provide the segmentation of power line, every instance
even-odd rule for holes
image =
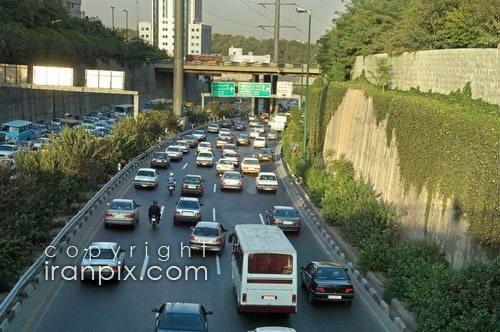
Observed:
[[[260,16],[266,19],[267,20],[272,22],[272,19],[264,15],[256,9],[250,4],[248,3],[244,0],[239,0],[249,8]]]
[[[334,10],[338,10],[336,9],[332,6],[323,0],[320,0],[320,2],[324,4],[326,6]]]
[[[205,8],[203,8],[203,11],[218,18],[234,24],[242,26],[247,27],[255,28],[257,26],[245,24],[231,20],[210,11]]]

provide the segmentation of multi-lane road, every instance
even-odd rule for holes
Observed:
[[[130,278],[117,284],[109,282],[100,286],[95,283],[81,283],[77,281],[63,281],[58,278],[54,281],[42,281],[32,296],[23,302],[22,309],[10,325],[11,331],[152,331],[154,326],[154,315],[150,309],[164,302],[179,301],[200,303],[213,312],[214,316],[209,316],[209,331],[247,331],[260,326],[289,326],[301,331],[386,331],[392,328],[389,322],[383,318],[380,311],[371,303],[368,295],[360,287],[356,288],[356,297],[351,307],[341,304],[323,304],[309,305],[304,290],[298,289],[298,312],[289,316],[264,314],[237,314],[234,291],[232,287],[230,261],[231,251],[230,244],[226,245],[225,252],[219,256],[211,254],[206,257],[196,254],[189,257],[180,257],[180,242],[188,243],[190,227],[173,226],[173,212],[180,190],[169,196],[166,186],[166,179],[169,171],[173,171],[179,184],[185,174],[199,174],[206,180],[205,193],[202,200],[202,220],[221,222],[230,232],[238,224],[261,223],[265,210],[275,205],[293,205],[281,183],[277,194],[256,193],[254,176],[245,176],[243,192],[220,191],[218,178],[214,168],[197,168],[195,162],[195,150],[191,149],[181,162],[173,162],[170,170],[160,170],[161,185],[154,191],[136,190],[132,184],[133,177],[118,190],[113,198],[131,198],[141,204],[141,221],[135,230],[114,228],[105,229],[102,222],[105,211],[105,206],[95,212],[91,220],[72,239],[71,243],[82,250],[92,241],[115,241],[127,250],[126,265],[130,268],[134,267],[135,279],[145,276],[144,280],[134,280]],[[311,260],[331,260],[320,239],[307,225],[303,225],[300,235],[289,235],[289,239],[297,251],[299,265],[303,266]],[[209,278],[196,281],[192,272],[187,280],[182,279],[175,281],[164,278],[158,281],[148,280],[146,271],[152,266],[162,267],[164,272],[170,266],[206,266]],[[155,198],[164,211],[162,222],[154,231],[147,220],[147,209]],[[160,261],[157,249],[161,246],[170,246],[169,259],[165,262]],[[255,152],[251,147],[239,147],[241,157],[250,156]],[[61,264],[80,262],[81,254],[73,259],[68,258],[57,261]],[[275,163],[262,163],[262,171],[275,171]],[[215,144],[215,134],[208,134],[207,140]],[[130,257],[130,246],[135,246],[132,257]],[[167,252],[165,248],[161,254],[164,258]],[[277,142],[270,144],[274,151]],[[171,276],[176,277],[175,271],[171,269]],[[159,273],[152,271],[155,276]]]

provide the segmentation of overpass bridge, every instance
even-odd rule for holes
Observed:
[[[194,73],[202,75],[213,76],[225,73],[250,74],[257,75],[300,75],[306,73],[306,65],[281,64],[263,63],[255,63],[219,62],[211,61],[206,62],[198,61],[187,62],[187,60],[184,64],[184,72],[189,73]],[[155,70],[160,71],[173,71],[173,61],[153,62]],[[320,70],[318,66],[310,66],[310,76],[317,76],[321,74]]]

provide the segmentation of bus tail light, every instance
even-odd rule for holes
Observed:
[[[242,302],[246,303],[247,301],[247,294],[246,293],[242,293]]]
[[[297,297],[296,293],[295,295],[294,293],[292,296],[292,303],[296,303]]]

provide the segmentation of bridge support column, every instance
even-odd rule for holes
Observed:
[[[274,114],[278,112],[279,110],[279,106],[278,101],[276,98],[272,98],[274,99],[271,99],[271,110]],[[276,95],[277,89],[277,84],[279,76],[277,75],[273,75],[272,78],[272,94]],[[271,117],[271,113],[270,111],[270,115]]]
[[[271,99],[267,98],[265,99],[264,100],[264,112],[270,114]],[[270,75],[264,75],[264,82],[267,83],[272,83],[272,76]]]
[[[258,99],[254,97],[252,97],[251,100],[251,114],[253,115],[257,115],[258,111]],[[252,76],[253,82],[257,82],[257,84],[260,80],[260,76],[257,74],[253,74]]]

